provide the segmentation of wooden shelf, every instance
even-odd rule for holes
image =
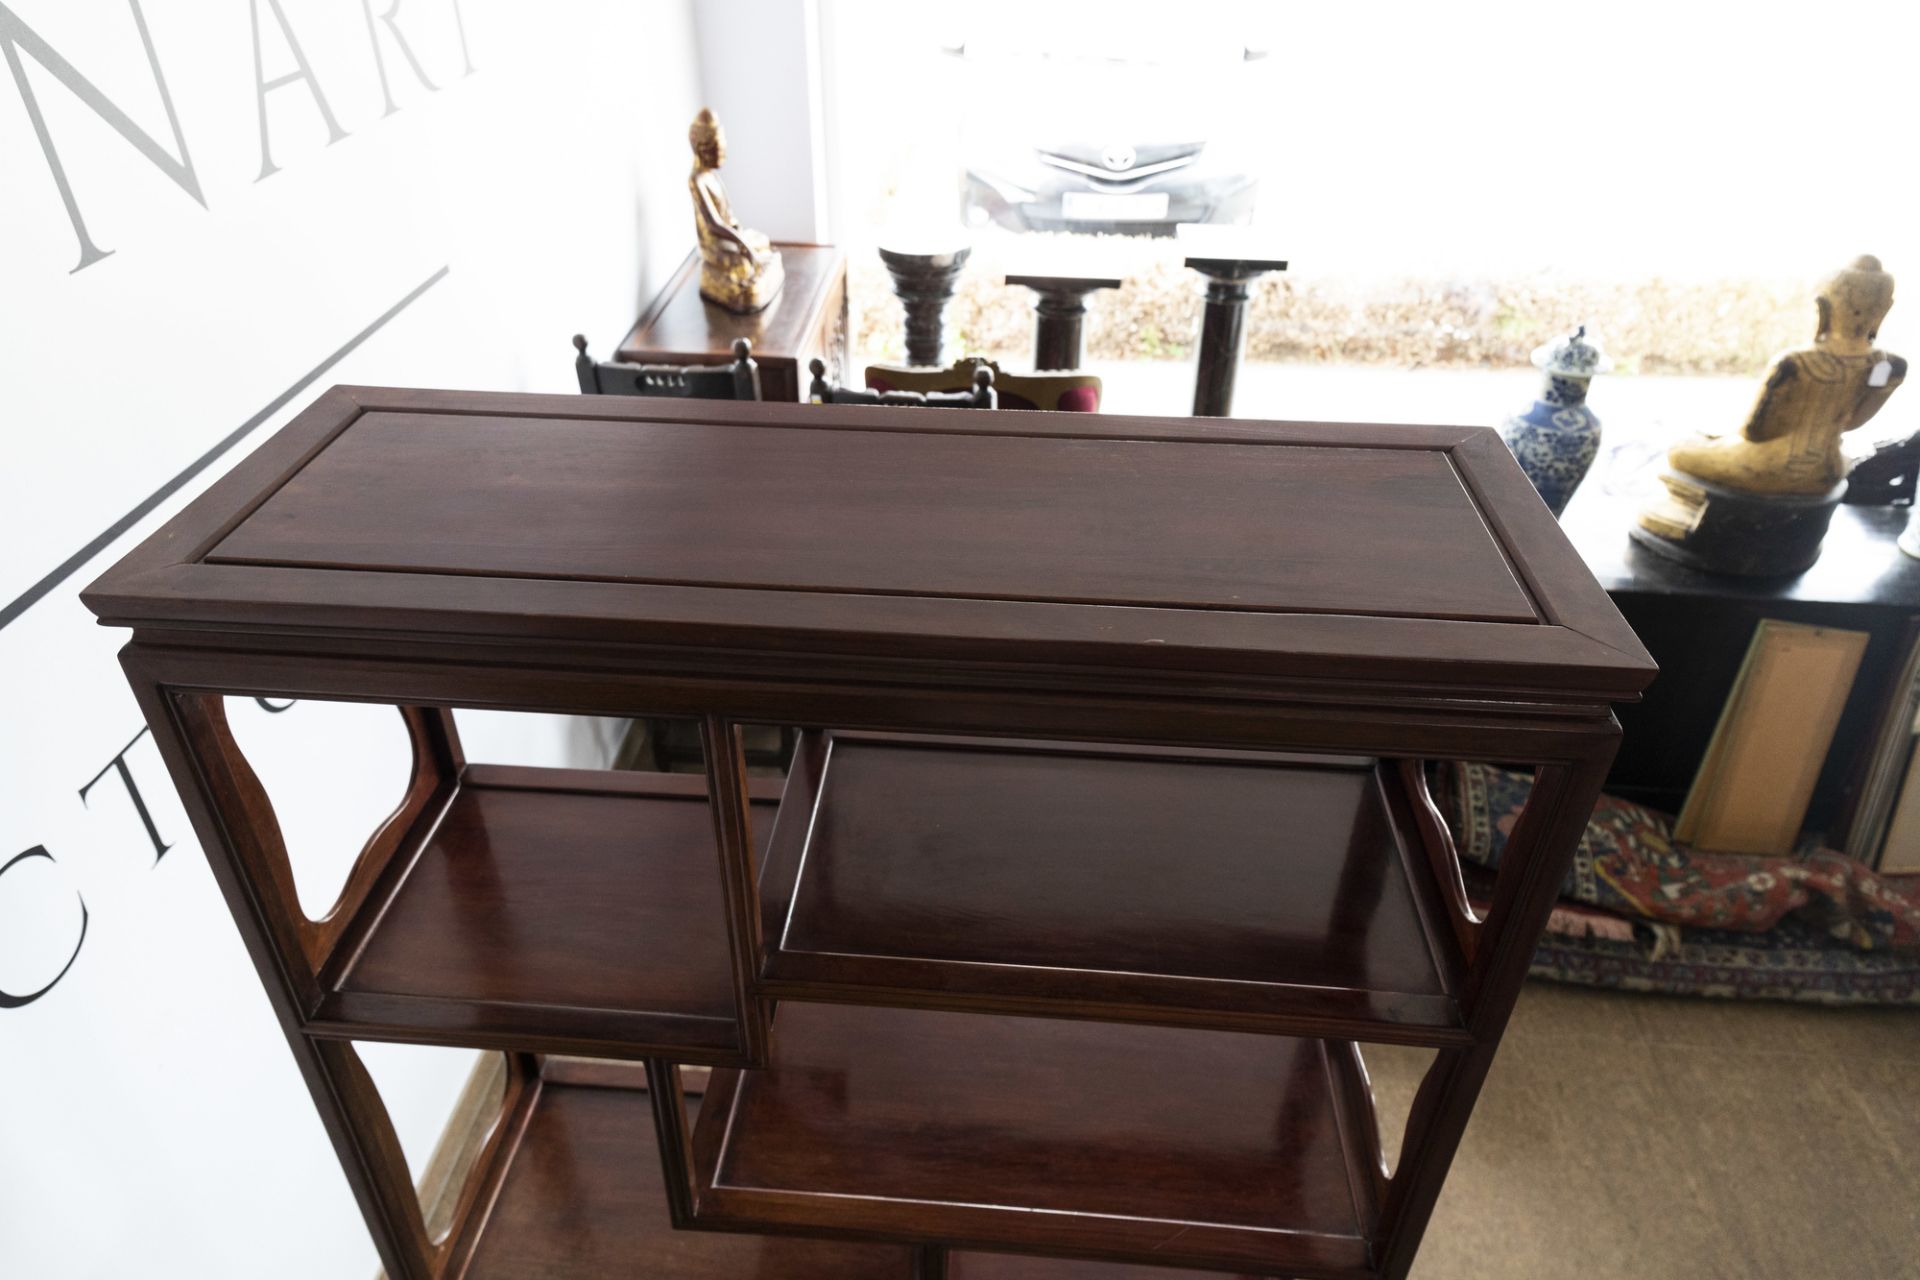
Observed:
[[[780,998],[1110,1019],[1448,1046],[1469,1043],[1457,994],[1462,966],[1418,833],[1406,829],[1398,775],[1366,760],[874,734],[806,734],[792,770],[761,884],[766,938],[759,991]]]
[[[472,1216],[464,1238],[454,1241],[453,1258],[470,1257],[460,1280],[517,1280],[545,1276],[582,1280],[742,1280],[910,1280],[912,1255],[908,1247],[674,1230],[670,1221],[648,1097],[639,1091],[543,1082],[507,1123],[513,1127],[481,1193],[485,1211]]]
[[[676,1229],[671,1225],[650,1104],[637,1068],[623,1071],[602,1063],[548,1067],[547,1077],[503,1123],[509,1127],[498,1156],[481,1175],[480,1202],[484,1208],[450,1244],[458,1280],[522,1280],[539,1275],[584,1280],[742,1280],[913,1280],[910,1246]],[[1032,1256],[956,1251],[948,1259],[949,1280],[1235,1280],[1219,1273]]]
[[[785,1003],[775,1019],[772,1064],[762,1071],[715,1070],[691,1141],[696,1225],[740,1230],[837,1232],[864,1238],[935,1239],[970,1248],[1047,1252],[1299,1276],[1366,1276],[1373,1223],[1372,1152],[1359,1149],[1371,1127],[1349,1112],[1322,1041],[1210,1031],[896,1009]]]
[[[444,814],[410,862],[399,862],[348,929],[341,962],[322,975],[326,992],[308,1029],[315,1034],[619,1057],[666,1054],[687,1062],[741,1062],[741,1044],[729,962],[726,914],[704,777],[474,765],[466,768]],[[755,798],[756,829],[770,828],[776,801],[766,790]]]
[[[1226,1273],[1214,1270],[1198,1270],[1030,1255],[1000,1254],[976,1251],[955,1251],[949,1256],[947,1280],[1261,1280],[1250,1273]]]

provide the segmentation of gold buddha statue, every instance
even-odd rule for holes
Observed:
[[[1817,295],[1819,323],[1813,346],[1777,356],[1739,435],[1692,439],[1673,446],[1667,458],[1681,480],[1696,479],[1746,493],[1817,497],[1834,489],[1847,474],[1839,437],[1869,421],[1905,377],[1906,361],[1876,348],[1873,340],[1893,301],[1894,281],[1874,256],[1862,256],[1828,280]]]
[[[740,226],[734,216],[719,172],[725,158],[725,135],[710,109],[702,108],[690,127],[689,138],[695,159],[689,182],[702,262],[699,294],[705,299],[734,313],[747,314],[764,309],[777,295],[784,281],[782,259],[764,234]]]

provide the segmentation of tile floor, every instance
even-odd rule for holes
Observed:
[[[1826,1277],[1920,1277],[1920,1010],[1865,1010],[1640,996],[1532,982],[1523,994],[1412,1273],[1414,1280],[1821,1280]],[[1365,1050],[1380,1101],[1383,1137],[1403,1119],[1427,1054],[1378,1045]]]

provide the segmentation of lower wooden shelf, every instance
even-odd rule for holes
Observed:
[[[674,1229],[670,1223],[651,1109],[635,1070],[574,1068],[568,1080],[600,1080],[597,1084],[543,1081],[503,1123],[509,1127],[494,1164],[480,1175],[479,1210],[450,1244],[451,1275],[465,1280],[913,1280],[913,1251],[906,1245]],[[1219,1273],[956,1250],[949,1259],[949,1280],[1221,1280]]]
[[[1003,1254],[978,1251],[955,1251],[949,1256],[947,1280],[1262,1280],[1251,1273],[1227,1273],[1157,1266],[1026,1255]]]
[[[415,859],[395,868],[348,928],[341,965],[323,976],[326,992],[307,1030],[320,1035],[617,1057],[664,1054],[689,1063],[740,1062],[742,1055],[713,822],[702,776],[472,765],[465,770],[448,807]],[[778,784],[756,783],[754,829],[762,834],[773,826]]]
[[[571,1280],[909,1280],[912,1250],[904,1246],[675,1230],[670,1223],[649,1098],[638,1090],[545,1082],[504,1122],[513,1126],[481,1192],[483,1206],[453,1244],[452,1258],[466,1263],[459,1280],[530,1280],[538,1276]]]
[[[1377,1199],[1371,1119],[1358,1115],[1322,1041],[1240,1033],[929,1011],[787,1003],[777,1011],[770,1067],[760,1071],[715,1070],[692,1139],[695,1224],[719,1229],[840,1233],[861,1239],[941,1239],[970,1248],[1039,1252],[1294,1276],[1363,1276],[1369,1272]]]

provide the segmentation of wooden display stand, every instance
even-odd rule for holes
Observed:
[[[103,622],[135,629],[122,659],[394,1280],[541,1275],[848,1279],[1113,1280],[1132,1263],[1283,1277],[1404,1277],[1616,744],[1611,702],[1635,698],[1654,669],[1491,430],[1081,417],[334,388],[84,594]],[[320,922],[300,914],[274,812],[224,722],[226,695],[381,701],[401,707],[415,744],[413,782]],[[469,1046],[507,1053],[505,1108],[441,1237],[430,1228],[353,1039]],[[449,707],[688,717],[702,726],[705,777],[516,768],[465,762]],[[1483,916],[1473,910],[1419,761],[1458,757],[1532,764],[1538,775]],[[1359,1041],[1437,1049],[1388,1175]],[[745,776],[738,724],[806,727],[785,783]],[[681,1064],[715,1068],[696,1116],[683,1104]],[[615,1068],[554,1055],[642,1061],[650,1089]]]
[[[845,380],[848,334],[845,251],[830,245],[781,243],[774,246],[781,253],[786,279],[781,291],[764,310],[746,315],[734,314],[699,297],[699,252],[692,252],[650,304],[616,351],[616,361],[669,365],[728,364],[735,358],[731,350],[736,339],[747,338],[760,374],[762,399],[789,404],[801,400],[808,381],[807,363],[816,356],[825,362],[834,381]]]

